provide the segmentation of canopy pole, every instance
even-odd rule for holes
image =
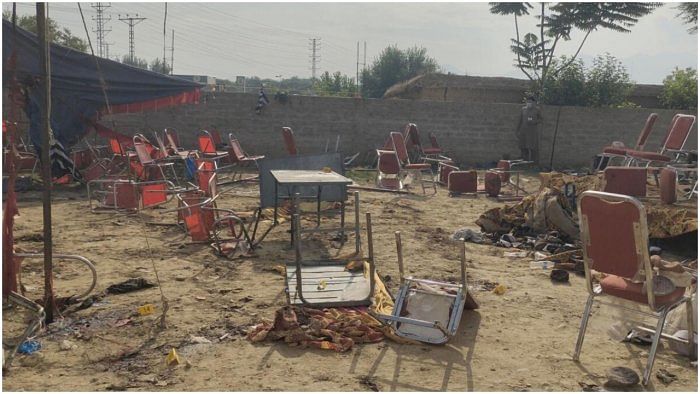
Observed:
[[[44,277],[45,281],[44,292],[44,307],[46,314],[45,320],[46,324],[52,323],[54,319],[55,301],[53,286],[52,241],[52,222],[51,201],[52,181],[50,155],[51,132],[50,128],[51,98],[50,45],[48,41],[47,26],[47,3],[36,2],[36,10],[37,30],[40,50],[39,57],[39,66],[42,78],[40,87],[43,91],[42,119],[41,136],[42,143],[41,156],[41,161],[43,184],[43,230],[44,252]]]

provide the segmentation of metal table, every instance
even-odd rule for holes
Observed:
[[[278,209],[280,197],[293,198],[296,194],[298,187],[315,187],[317,191],[315,198],[317,202],[317,225],[320,225],[321,192],[324,187],[333,186],[347,186],[353,183],[352,180],[337,173],[332,171],[326,172],[315,170],[271,170],[270,172],[275,182],[274,193],[275,197],[274,204],[274,223],[278,224]],[[280,196],[279,191],[281,186],[286,187],[288,192],[287,196]],[[344,212],[345,198],[341,201],[341,220],[344,220]],[[309,198],[307,195],[303,198]]]

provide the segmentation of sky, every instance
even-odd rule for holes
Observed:
[[[357,42],[360,42],[360,64],[364,57],[364,42],[367,42],[366,61],[368,67],[384,48],[394,44],[401,48],[421,46],[441,65],[443,71],[463,75],[526,78],[513,64],[513,56],[509,49],[510,39],[515,36],[513,17],[491,15],[486,2],[444,3],[332,3],[223,3],[169,2],[167,6],[166,46],[171,47],[171,33],[174,28],[174,73],[204,75],[234,80],[236,76],[257,76],[263,78],[311,77],[311,38],[318,38],[318,73],[339,71],[354,78],[357,67]],[[595,56],[608,52],[621,61],[634,82],[658,84],[676,67],[698,67],[698,34],[689,34],[677,13],[674,2],[666,4],[643,18],[627,34],[604,30],[592,32],[579,55],[589,66]],[[128,15],[148,18],[134,27],[136,56],[150,60],[163,57],[164,40],[163,35],[165,3],[157,2],[128,3],[112,2],[106,12],[112,19],[105,24],[111,31],[106,35],[111,59],[129,53],[128,26],[118,18]],[[76,2],[50,2],[49,16],[78,36],[87,37]],[[556,55],[572,55],[585,34],[577,30],[572,35],[572,40],[558,45]],[[89,2],[81,4],[92,42],[96,46],[94,11]],[[520,33],[536,30],[534,16],[520,18]],[[17,3],[18,14],[35,14],[34,3]],[[3,2],[3,10],[11,10],[11,3]]]

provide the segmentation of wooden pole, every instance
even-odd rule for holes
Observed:
[[[40,88],[43,92],[41,136],[42,145],[41,150],[41,165],[43,184],[43,219],[44,263],[45,286],[44,293],[44,307],[46,314],[46,325],[54,321],[55,299],[53,288],[52,240],[51,192],[52,188],[50,153],[51,132],[50,125],[51,103],[51,91],[50,48],[47,31],[47,3],[36,3],[36,11],[37,29],[39,44],[39,67],[41,71]]]

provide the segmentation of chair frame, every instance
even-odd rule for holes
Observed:
[[[148,177],[148,173],[146,172],[148,168],[158,168],[163,180],[168,180],[163,169],[163,168],[168,167],[172,173],[176,185],[180,185],[180,182],[174,167],[174,163],[169,158],[165,150],[160,150],[160,157],[156,159],[152,157],[145,151],[144,151],[146,144],[150,145],[157,149],[157,147],[153,146],[143,134],[136,134],[133,138],[133,142],[137,157],[146,174],[144,174],[147,179]],[[162,145],[162,141],[159,140],[156,134],[156,138]]]
[[[396,154],[403,171],[407,173],[412,173],[416,176],[416,180],[420,185],[424,194],[426,189],[425,184],[429,183],[432,187],[435,195],[437,193],[437,189],[432,166],[428,163],[415,163],[418,164],[425,164],[429,167],[417,169],[407,168],[406,167],[412,164],[406,147],[404,138],[402,134],[398,132],[390,132],[390,138],[393,146],[393,150]],[[429,180],[424,180],[423,174],[429,175]],[[402,151],[405,155],[405,160],[402,160]]]
[[[669,157],[669,161],[664,163],[665,165],[676,163],[681,156],[688,154],[683,149],[698,118],[694,115],[680,114],[676,114],[673,119],[671,126],[658,153],[660,156],[669,153],[673,156]],[[689,128],[677,132],[684,132],[685,134],[684,138],[678,149],[673,149],[668,147],[669,141],[676,131],[676,123],[680,121],[683,118],[692,118]],[[658,162],[658,160],[644,158],[635,156],[633,151],[627,154],[627,166],[639,165],[641,166],[650,167],[652,163]]]
[[[466,269],[466,253],[464,239],[460,240],[461,285],[444,282],[406,277],[404,271],[401,237],[400,231],[396,231],[395,236],[400,279],[400,287],[397,294],[394,308],[391,315],[375,314],[377,318],[391,326],[396,335],[423,342],[435,344],[444,344],[457,333],[468,295],[468,289]],[[455,291],[456,295],[445,294],[445,297],[453,299],[448,325],[444,327],[437,321],[432,322],[424,320],[402,316],[403,312],[403,306],[408,297],[412,284],[421,283],[428,285],[435,285]],[[425,337],[411,333],[401,332],[399,324],[405,324],[438,329],[445,335],[440,338]]]
[[[645,273],[646,283],[647,304],[652,312],[647,312],[631,309],[635,312],[658,319],[655,331],[642,327],[643,331],[652,331],[654,335],[642,381],[643,386],[648,384],[655,359],[659,341],[661,337],[683,343],[688,344],[690,353],[692,359],[697,350],[693,343],[693,337],[694,327],[692,302],[690,297],[684,295],[674,302],[664,306],[656,306],[656,301],[653,289],[653,272],[650,260],[648,242],[649,237],[645,210],[640,201],[632,197],[616,194],[593,191],[584,191],[581,196],[578,204],[578,212],[581,228],[581,236],[584,246],[583,250],[586,287],[589,294],[584,309],[573,356],[573,360],[578,362],[593,303],[596,297],[605,296],[620,298],[610,295],[604,294],[598,285],[595,289],[592,282],[591,266],[592,262],[585,246],[590,244],[590,233],[588,225],[588,218],[582,214],[581,201],[585,198],[590,197],[602,199],[610,203],[632,203],[639,211],[639,222],[633,224],[634,238],[639,257],[640,263]],[[689,337],[688,341],[678,339],[662,332],[667,315],[670,311],[686,302]],[[623,306],[611,304],[609,305],[624,308]]]
[[[647,141],[653,130],[653,126],[658,118],[658,113],[651,113],[648,117],[637,139],[635,147],[632,150],[640,151],[644,149]],[[600,158],[596,171],[602,171],[602,167],[604,159],[608,159],[606,166],[609,166],[611,160],[618,158],[622,159],[621,165],[626,165],[629,159],[626,154],[622,155],[615,153],[610,153],[602,152],[598,155]],[[675,120],[678,115],[674,115],[670,126],[672,126]],[[626,151],[631,149],[622,147],[624,148],[620,148]]]

